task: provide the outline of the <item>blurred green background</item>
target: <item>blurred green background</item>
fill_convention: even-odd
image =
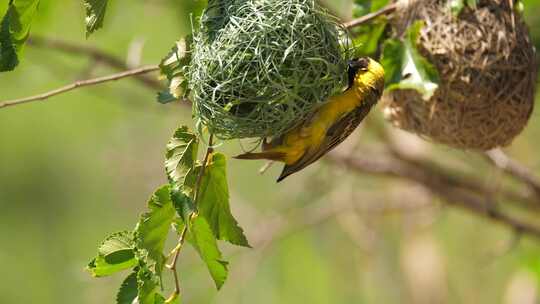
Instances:
[[[128,79],[59,95],[49,100],[0,110],[0,303],[112,303],[122,276],[94,280],[83,268],[95,254],[97,245],[108,233],[132,228],[153,190],[166,181],[162,164],[165,143],[179,124],[192,124],[188,108],[177,104],[161,105],[155,102],[155,93],[132,79]],[[514,236],[506,228],[461,211],[436,205],[414,211],[344,214],[289,231],[270,243],[261,242],[253,250],[226,248],[226,256],[230,258],[231,275],[221,292],[216,292],[205,268],[191,250],[186,250],[179,264],[185,303],[513,303],[517,304],[540,303],[540,240],[527,237],[507,253],[500,253]],[[419,204],[431,204],[436,199],[409,183],[363,175],[353,179],[334,173],[326,166],[315,166],[277,186],[274,182],[278,165],[263,176],[256,174],[260,163],[229,161],[229,174],[233,211],[250,238],[271,235],[265,228],[292,225],[305,219],[303,213],[288,212],[313,203],[312,209],[325,208],[340,201],[351,201],[365,207],[386,206],[406,198]],[[100,48],[121,58],[137,52],[137,47],[143,45],[140,64],[155,64],[168,52],[174,41],[186,31],[185,1],[111,1],[104,29],[84,40],[84,9],[81,1],[43,1],[40,15],[32,29],[32,35],[58,38]],[[36,94],[82,78],[107,74],[113,71],[84,57],[28,46],[21,64],[15,72],[0,74],[0,100]],[[507,151],[540,174],[540,116],[534,113],[529,126]],[[540,47],[540,1],[524,1],[527,19],[536,45]],[[430,152],[475,161],[469,153],[430,145]],[[327,1],[346,16],[351,4],[344,1]],[[225,151],[239,151],[238,142],[225,144]],[[4,14],[8,1],[1,1],[0,14]],[[486,180],[493,173],[485,169]],[[275,225],[260,225],[268,220]]]

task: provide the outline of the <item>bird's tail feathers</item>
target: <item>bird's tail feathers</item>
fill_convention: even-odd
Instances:
[[[279,183],[280,182],[287,177],[296,172],[298,171],[296,170],[291,170],[290,167],[286,166],[285,166],[282,172],[276,181],[277,182]]]
[[[301,170],[311,163],[307,163],[303,162],[304,163],[289,165],[285,165],[280,175],[276,181],[276,182],[280,182],[281,181],[287,177]]]
[[[276,161],[281,161],[285,158],[285,153],[281,152],[269,151],[266,152],[252,153],[251,152],[238,155],[232,158],[240,159],[253,160],[262,159],[266,159]]]

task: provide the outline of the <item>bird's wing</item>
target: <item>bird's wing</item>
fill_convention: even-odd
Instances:
[[[283,144],[284,138],[287,133],[286,131],[285,133],[284,133],[277,137],[272,138],[270,142],[267,143],[266,140],[262,143],[263,150],[270,150]],[[310,121],[314,120],[314,115],[316,115],[316,111],[314,111],[305,118],[300,121],[294,126],[289,130],[291,130],[300,128],[302,131],[306,125],[309,125]],[[302,132],[300,132],[300,133],[302,137]]]
[[[344,115],[327,130],[323,143],[319,146],[307,151],[306,152],[299,161],[291,165],[286,165],[283,170],[277,181],[281,181],[286,177],[302,169],[316,161],[328,152],[345,140],[357,127],[369,112],[372,107],[376,102],[376,99],[375,102],[365,102],[363,103],[352,111]]]

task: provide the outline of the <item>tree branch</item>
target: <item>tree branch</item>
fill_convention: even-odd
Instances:
[[[366,158],[349,156],[335,151],[328,154],[326,159],[334,164],[344,166],[358,173],[363,173],[387,176],[409,180],[417,183],[423,186],[430,191],[444,199],[448,204],[458,206],[476,214],[490,219],[506,225],[512,228],[516,231],[526,233],[534,236],[540,238],[540,227],[531,224],[506,214],[497,209],[497,203],[483,193],[479,193],[451,183],[453,178],[448,176],[445,172],[429,170],[414,163],[410,163],[403,160],[390,157],[374,157]]]
[[[68,92],[78,88],[100,84],[138,75],[140,75],[156,71],[160,68],[155,65],[150,65],[110,75],[96,78],[78,81],[51,91],[46,92],[41,94],[23,98],[4,101],[0,101],[0,109],[3,108],[22,104],[37,101],[42,101],[54,96]]]
[[[451,172],[440,165],[430,160],[415,158],[405,154],[395,147],[391,148],[390,154],[397,159],[420,168],[433,175],[437,175],[443,183],[449,185],[480,193],[485,197],[487,197],[493,194],[493,189],[483,181],[476,179],[473,177],[462,174],[457,175],[456,172]],[[498,194],[508,200],[514,202],[521,207],[523,207],[531,211],[540,211],[540,201],[525,193],[513,191],[506,189],[498,189]]]
[[[416,155],[405,145],[394,135],[392,135],[391,129],[385,124],[374,124],[373,128],[376,133],[386,145],[391,155],[396,158],[425,169],[435,174],[439,172],[447,172],[445,176],[445,183],[470,190],[479,192],[486,197],[493,194],[493,188],[484,181],[462,174],[447,169],[431,160]],[[523,182],[534,189],[537,185],[540,191],[540,182],[528,168],[512,160],[501,151],[496,156],[499,169],[504,164],[512,164],[512,166],[504,165],[508,169],[504,172],[514,176],[518,181]],[[515,191],[505,188],[497,190],[497,194],[506,200],[512,202],[528,211],[540,211],[540,195],[534,197],[530,192],[520,191]],[[491,152],[487,153],[495,157]]]
[[[130,68],[123,60],[98,48],[57,39],[37,36],[31,36],[27,42],[27,44],[33,47],[56,50],[73,55],[80,55],[88,57],[99,63],[104,64],[112,68],[122,71],[129,70]],[[146,86],[155,90],[161,90],[164,86],[156,79],[143,74],[136,75],[136,79]]]

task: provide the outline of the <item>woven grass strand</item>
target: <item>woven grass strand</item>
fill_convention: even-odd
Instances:
[[[345,31],[338,22],[312,0],[224,0],[211,2],[202,20],[202,26],[194,38],[194,51],[188,73],[191,92],[196,116],[211,132],[221,139],[276,136],[288,130],[311,113],[330,96],[341,90],[346,83],[346,68],[352,49],[348,46]]]

